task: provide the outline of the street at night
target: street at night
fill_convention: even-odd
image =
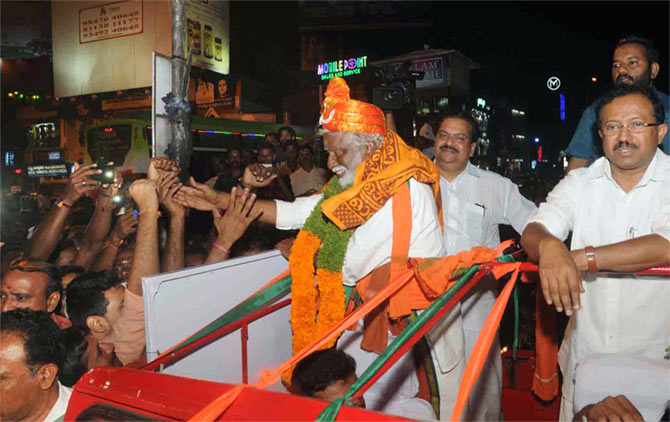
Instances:
[[[0,224],[0,421],[287,420],[666,421],[670,413],[670,58],[670,2],[363,1],[121,0],[3,0],[0,4],[1,123]]]

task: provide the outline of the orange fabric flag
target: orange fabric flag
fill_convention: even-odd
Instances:
[[[536,346],[536,361],[534,378],[533,379],[532,390],[539,398],[545,401],[549,401],[558,395],[559,378],[558,375],[558,352],[559,348],[558,344],[556,320],[556,313],[553,307],[546,304],[538,281],[536,288],[536,326],[535,330]]]

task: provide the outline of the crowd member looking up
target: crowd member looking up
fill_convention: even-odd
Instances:
[[[478,168],[469,162],[475,152],[479,133],[477,124],[468,113],[446,114],[439,120],[434,145],[435,162],[440,170],[440,184],[442,199],[446,255],[454,255],[477,246],[496,248],[500,243],[499,224],[510,224],[520,234],[529,216],[536,211],[535,205],[521,195],[517,186],[510,180],[496,173]],[[500,402],[502,390],[502,363],[498,336],[496,335],[487,360],[469,399],[470,414],[468,419],[482,421],[500,420]],[[497,297],[499,282],[492,277],[486,277],[461,300],[466,357],[468,358]]]
[[[298,148],[298,169],[291,174],[290,178],[292,189],[296,197],[310,195],[319,192],[327,182],[329,174],[327,170],[315,166],[314,159],[314,154],[310,145],[304,145]]]
[[[387,131],[384,113],[374,105],[350,99],[348,86],[342,78],[336,77],[330,80],[324,101],[320,120],[325,149],[329,153],[328,166],[335,176],[324,193],[298,198],[295,202],[256,200],[251,212],[261,209],[260,221],[275,225],[278,229],[289,230],[302,228],[311,218],[326,222],[333,234],[353,229],[353,233],[343,244],[341,271],[343,285],[352,287],[374,272],[382,279],[389,274],[393,239],[393,226],[402,231],[401,222],[393,219],[393,205],[399,192],[410,209],[412,225],[407,255],[413,257],[434,257],[444,255],[445,251],[436,202],[439,173],[437,167],[420,152],[410,148],[393,131]],[[456,395],[465,365],[462,341],[463,332],[460,311],[460,303],[456,305],[431,333],[433,359],[439,387],[440,416],[447,418],[451,415],[456,399]],[[201,209],[226,208],[232,195],[220,192],[204,193],[193,187],[182,187],[177,196],[185,205]],[[243,177],[243,187],[256,188],[267,186],[278,177],[270,168],[256,164],[246,168]],[[388,330],[384,328],[386,313],[380,313],[381,330],[376,337],[369,330],[364,342],[369,350],[379,353],[388,345]],[[324,209],[328,204],[344,211],[350,194],[370,208],[370,213],[355,216],[348,213],[338,216]],[[374,187],[390,179],[403,182],[394,189],[391,185],[382,190]],[[360,193],[365,189],[372,189],[376,204],[371,204]],[[292,249],[302,248],[300,233]],[[398,179],[399,169],[409,169],[402,173],[403,178]],[[300,255],[292,253],[289,264],[294,265],[292,258]]]
[[[665,109],[665,116],[658,122],[665,122],[666,125],[670,124],[670,98],[667,94],[657,91],[652,85],[660,70],[660,61],[658,51],[650,40],[636,36],[628,36],[620,40],[615,47],[612,62],[612,80],[615,87],[637,85],[652,90],[660,99]],[[596,135],[596,110],[598,102],[596,101],[585,110],[574,134],[566,151],[571,157],[568,164],[567,171],[585,166],[598,158],[602,155],[596,147],[597,140]],[[662,149],[666,154],[670,154],[670,141],[667,133],[663,138]]]
[[[155,181],[147,179],[139,179],[131,185],[129,191],[139,210],[139,219],[137,231],[137,240],[126,289],[122,286],[117,275],[111,271],[84,274],[71,282],[66,291],[68,313],[74,326],[100,343],[112,343],[119,360],[125,365],[141,357],[145,345],[144,312],[141,281],[142,277],[159,273],[158,229],[157,224],[159,202]]]
[[[72,391],[58,382],[58,375],[66,353],[58,328],[46,312],[24,309],[16,309],[2,314],[2,324],[0,328],[0,397],[0,421],[41,421],[50,422],[61,420],[65,413]]]
[[[294,200],[294,195],[291,189],[290,181],[289,177],[290,173],[290,169],[286,163],[276,164],[276,159],[275,148],[270,144],[265,144],[260,147],[258,153],[258,163],[277,177],[272,180],[268,185],[258,189],[257,194],[258,198],[267,200],[276,199],[284,200],[290,202]]]
[[[35,259],[23,259],[12,263],[2,279],[0,289],[1,307],[2,313],[16,309],[29,309],[47,312],[60,328],[68,328],[71,324],[69,320],[56,314],[56,311],[61,300],[61,277],[57,267],[47,262]]]
[[[613,278],[598,274],[597,270],[634,271],[670,264],[670,157],[657,148],[669,128],[663,121],[663,105],[654,92],[636,85],[618,87],[600,98],[597,108],[597,123],[605,154],[589,167],[572,171],[553,189],[524,229],[522,243],[530,259],[538,263],[542,292],[547,303],[570,317],[560,355],[560,365],[564,375],[561,410],[561,420],[571,420],[573,416],[573,375],[576,365],[594,353],[631,353],[652,358],[662,358],[670,341],[670,286],[666,279],[647,277],[643,280],[632,277]],[[563,242],[571,230],[573,234],[569,251]]]

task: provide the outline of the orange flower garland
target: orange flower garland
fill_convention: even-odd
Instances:
[[[342,281],[342,268],[347,245],[353,230],[342,231],[322,215],[321,206],[322,201],[343,191],[337,177],[333,177],[324,190],[323,199],[317,205],[296,238],[289,258],[292,280],[291,294],[292,300],[291,308],[292,350],[295,354],[322,336],[345,316],[346,309],[346,297]],[[283,374],[283,382],[289,386],[292,373],[292,369]],[[338,339],[334,339],[323,348],[332,347]]]

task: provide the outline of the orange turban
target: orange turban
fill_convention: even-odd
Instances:
[[[333,77],[329,82],[322,105],[319,123],[326,130],[341,132],[350,132],[386,135],[385,117],[383,111],[374,105],[360,101],[350,99],[350,90],[343,78],[339,77]]]

